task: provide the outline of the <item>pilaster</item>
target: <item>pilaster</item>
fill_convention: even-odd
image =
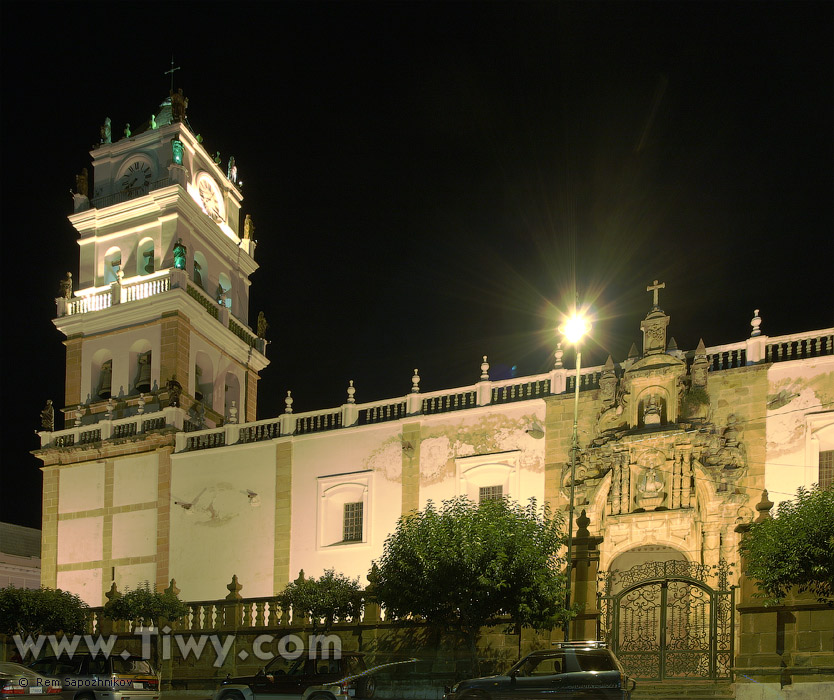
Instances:
[[[156,450],[158,469],[157,508],[156,506],[157,520],[156,567],[156,590],[163,590],[169,582],[170,558],[170,526],[171,488],[171,459],[172,447],[167,446]]]
[[[82,399],[81,382],[82,360],[82,343],[83,337],[79,335],[68,338],[64,341],[66,348],[66,366],[65,387],[64,406],[70,406],[80,404]]]
[[[57,588],[57,542],[59,467],[43,467],[41,470],[43,475],[42,517],[41,552],[41,585],[45,587]]]
[[[113,539],[113,504],[114,482],[114,459],[107,459],[104,463],[104,488],[102,542],[102,575],[101,579],[102,591],[102,600],[105,600],[104,595],[114,582],[113,569],[112,543]]]
[[[187,390],[190,370],[189,364],[190,350],[190,336],[191,328],[188,320],[181,312],[175,312],[163,315],[161,323],[160,372],[160,385],[163,385],[174,376],[182,385],[184,390]]]
[[[292,522],[292,468],[293,446],[292,441],[288,439],[276,444],[275,471],[276,480],[275,494],[274,553],[273,576],[273,591],[276,595],[281,592],[290,580],[290,565]]]
[[[419,511],[420,472],[419,468],[420,454],[421,426],[419,422],[403,424],[402,477],[402,508],[401,513],[404,515]]]

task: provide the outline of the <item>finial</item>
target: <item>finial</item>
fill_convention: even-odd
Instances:
[[[150,120],[150,129],[153,130],[157,130],[158,126],[155,119],[155,115],[151,113]]]
[[[131,134],[130,125],[130,123],[126,123],[126,125],[124,131],[124,135],[126,138],[130,138]]]
[[[750,322],[752,329],[751,333],[751,337],[756,337],[761,335],[760,324],[761,326],[762,320],[759,314],[760,310],[755,308],[754,312],[754,316]]]
[[[238,410],[236,406],[236,402],[234,400],[231,402],[231,406],[229,410],[229,423],[234,424],[238,423]]]
[[[351,404],[355,403],[355,394],[356,390],[354,386],[354,381],[349,379],[349,386],[347,390],[348,398],[347,403]]]
[[[755,507],[759,514],[755,521],[757,524],[771,518],[770,510],[774,504],[769,499],[767,490],[766,489],[762,491],[761,500]]]
[[[480,366],[481,370],[480,380],[489,380],[489,376],[488,372],[489,368],[489,364],[487,361],[487,355],[483,355],[483,361]]]
[[[576,534],[577,538],[590,537],[590,533],[587,527],[591,522],[586,513],[586,509],[583,509],[580,514],[576,521],[577,525],[577,532]]]
[[[414,374],[411,379],[413,385],[412,388],[412,393],[420,393],[419,383],[421,378],[418,373],[418,369],[416,367],[414,370]]]
[[[169,585],[163,592],[164,594],[176,596],[182,591],[176,586],[176,581],[172,578]]]
[[[233,575],[231,583],[226,586],[229,591],[229,593],[226,597],[227,600],[238,600],[242,599],[240,592],[243,586],[239,583],[237,575]]]
[[[627,357],[627,359],[636,359],[639,355],[638,350],[635,343],[632,343],[629,350]]]
[[[564,353],[562,349],[562,342],[557,343],[557,348],[555,352],[555,363],[554,368],[559,369],[563,368],[563,364],[562,359]]]
[[[112,397],[107,400],[106,419],[111,420],[113,419],[115,404]]]
[[[105,597],[110,601],[112,601],[120,597],[121,595],[116,585],[115,581],[113,581],[109,590],[105,593]]]
[[[137,411],[139,415],[140,415],[144,414],[145,408],[145,395],[144,393],[140,393],[139,398],[139,403]]]
[[[285,413],[290,415],[293,411],[292,406],[294,400],[291,396],[291,391],[287,390],[287,396],[285,399]]]

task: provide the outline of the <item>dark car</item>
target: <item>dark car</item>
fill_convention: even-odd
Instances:
[[[149,662],[145,659],[138,656],[128,656],[124,658],[120,655],[106,657],[102,655],[76,654],[72,656],[46,657],[31,663],[29,667],[41,673],[60,678],[65,700],[159,700],[159,680]]]
[[[445,700],[502,700],[506,699],[559,698],[566,700],[628,700],[635,685],[633,680],[628,679],[616,657],[602,642],[566,642],[556,644],[553,649],[532,652],[515,664],[506,674],[465,680],[448,689],[444,696]]]
[[[353,698],[372,698],[375,688],[373,676],[360,676],[367,668],[363,655],[358,652],[342,652],[338,654],[326,649],[305,650],[297,659],[287,659],[278,655],[263,669],[253,676],[227,678],[214,695],[214,700],[258,700],[270,696],[277,696],[282,699],[301,698],[306,690],[312,686],[325,686],[356,675],[348,694]]]
[[[52,700],[56,700],[62,691],[60,680],[38,672],[19,664],[11,662],[0,662],[0,700],[32,700],[34,696],[52,695]]]

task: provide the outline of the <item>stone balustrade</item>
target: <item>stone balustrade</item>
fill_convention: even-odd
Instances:
[[[42,448],[64,448],[91,445],[107,440],[126,439],[168,427],[182,431],[186,412],[179,408],[168,407],[158,411],[150,413],[135,414],[126,418],[114,419],[104,418],[93,424],[79,425],[59,431],[38,431]]]

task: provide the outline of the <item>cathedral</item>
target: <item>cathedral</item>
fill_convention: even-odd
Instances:
[[[330,568],[363,581],[400,516],[452,497],[534,499],[574,515],[577,547],[592,541],[599,563],[602,618],[619,625],[621,656],[631,649],[623,621],[638,608],[619,594],[640,581],[672,580],[672,571],[692,582],[678,592],[691,612],[695,587],[712,595],[712,638],[730,624],[720,611],[738,576],[738,524],[750,522],[766,488],[772,502],[790,497],[801,486],[834,481],[834,328],[777,337],[763,335],[758,311],[753,313],[748,336],[720,346],[679,349],[671,336],[661,281],[648,285],[645,318],[633,320],[642,332],[642,346],[600,366],[576,367],[573,345],[559,345],[552,369],[544,374],[492,381],[487,356],[473,385],[423,392],[416,369],[408,395],[358,404],[349,385],[342,405],[296,414],[290,394],[280,415],[256,421],[258,377],[268,364],[263,320],[249,318],[249,278],[257,268],[253,222],[241,216],[242,195],[233,163],[220,164],[188,127],[182,95],[173,94],[142,132],[112,140],[107,127],[92,154],[92,173],[79,176],[70,221],[79,234],[78,274],[65,279],[53,324],[66,336],[66,378],[62,428],[46,408],[37,456],[43,463],[42,585],[72,591],[92,606],[101,606],[114,582],[120,591],[148,580],[162,590],[174,578],[184,601],[218,600],[235,574],[244,598],[273,597],[302,570],[313,577]],[[713,677],[729,667],[731,648],[719,643],[708,661]],[[665,611],[678,589],[663,587]]]

